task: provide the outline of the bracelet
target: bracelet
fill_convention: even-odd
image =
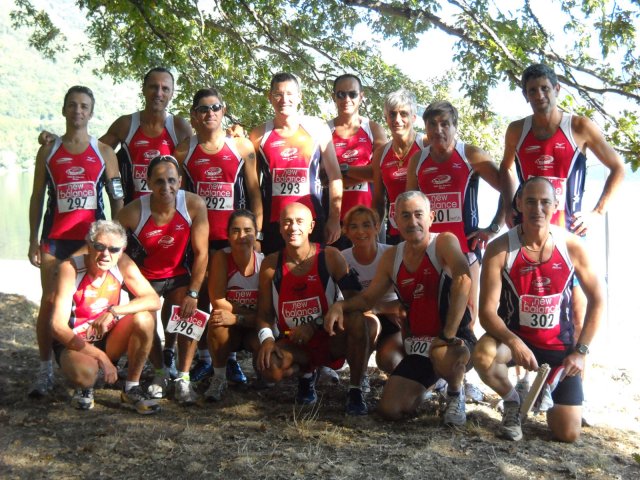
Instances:
[[[456,337],[455,336],[450,338],[445,336],[444,332],[440,332],[440,333],[438,336],[438,338],[449,344],[452,344],[455,340]]]
[[[258,338],[261,345],[265,340],[266,340],[270,338],[274,340],[275,340],[275,338],[271,329],[271,328],[266,327],[259,330],[258,334]]]
[[[115,321],[117,322],[120,320],[120,316],[115,313],[113,309],[114,307],[114,305],[109,305],[109,308],[108,306],[107,310],[113,316]]]

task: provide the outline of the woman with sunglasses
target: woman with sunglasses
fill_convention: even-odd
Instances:
[[[352,74],[343,74],[334,80],[332,97],[336,105],[337,117],[328,122],[341,171],[343,180],[343,194],[340,218],[342,223],[346,212],[357,205],[372,206],[372,193],[371,184],[373,177],[371,162],[373,151],[385,144],[387,140],[386,135],[382,126],[360,115],[359,109],[364,97],[361,81],[358,77]],[[350,245],[343,233],[335,246],[342,249]]]
[[[179,313],[182,318],[190,318],[196,311],[198,295],[206,272],[208,257],[207,241],[209,229],[205,203],[198,195],[180,190],[181,178],[177,161],[173,156],[165,155],[152,158],[147,171],[148,183],[151,193],[132,202],[120,211],[117,219],[132,234],[128,252],[138,263],[143,274],[150,282],[155,291],[165,299],[161,314],[161,318],[165,329],[170,318],[172,305],[179,306]],[[186,335],[178,334],[178,370],[175,385],[175,396],[179,403],[186,404],[196,403],[197,396],[190,383],[189,371],[197,343]],[[164,397],[170,373],[163,366],[163,358],[160,339],[156,332],[150,359],[156,370],[156,374],[148,391],[155,399]],[[174,345],[175,334],[165,334],[165,347]],[[187,255],[194,257],[190,266],[187,260]]]
[[[254,214],[244,208],[233,212],[227,226],[228,239],[230,246],[216,252],[211,261],[211,270],[209,275],[208,286],[213,309],[208,324],[208,344],[213,360],[214,375],[204,397],[210,401],[220,401],[227,384],[225,368],[230,354],[241,349],[256,352],[260,346],[255,329],[255,314],[258,298],[259,271],[264,255],[255,251],[257,226]]]
[[[177,145],[175,154],[185,173],[185,188],[189,191],[197,194],[205,200],[209,223],[209,261],[212,261],[214,252],[228,246],[227,233],[227,224],[232,213],[236,210],[244,208],[251,210],[255,216],[257,227],[256,234],[258,242],[262,240],[262,202],[256,167],[256,156],[252,143],[243,136],[228,136],[223,125],[226,108],[221,93],[213,88],[199,89],[194,95],[191,111],[191,123],[197,134]],[[205,334],[198,343],[198,360],[191,373],[192,380],[198,382],[211,375],[213,371]],[[228,379],[235,383],[246,383],[246,378],[233,354],[228,361]],[[206,280],[199,294],[199,309],[210,312],[210,303]]]
[[[386,236],[386,243],[395,245],[402,241],[394,217],[396,196],[406,191],[407,169],[410,158],[417,152],[422,150],[428,142],[426,137],[414,130],[417,110],[416,96],[411,92],[402,88],[388,95],[385,100],[384,107],[385,120],[391,132],[392,139],[384,147],[377,149],[374,153],[372,161],[374,185],[373,205],[382,219],[385,215],[385,194],[388,207],[387,217],[388,221]]]

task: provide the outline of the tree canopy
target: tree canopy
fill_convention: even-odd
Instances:
[[[151,66],[168,66],[180,73],[178,103],[184,108],[195,90],[204,86],[218,86],[229,101],[231,117],[251,127],[269,116],[264,96],[273,73],[290,70],[303,81],[305,111],[316,114],[322,106],[318,99],[329,99],[333,77],[344,72],[358,73],[364,81],[369,114],[379,118],[383,96],[403,85],[413,90],[424,104],[443,94],[453,79],[460,83],[474,121],[488,123],[494,121],[488,92],[504,82],[516,90],[521,71],[533,61],[551,64],[569,93],[561,100],[564,108],[595,118],[623,157],[636,169],[639,164],[638,111],[639,102],[640,68],[636,46],[639,0],[550,0],[546,2],[483,0],[182,0],[124,1],[74,0],[87,17],[89,46],[77,55],[79,62],[87,59],[93,50],[104,58],[103,73],[118,79],[139,78]],[[422,33],[437,28],[456,39],[452,56],[461,69],[428,83],[412,80],[381,57],[375,38],[393,39],[399,49],[415,48]],[[32,28],[31,43],[48,56],[65,50],[64,29],[53,22],[45,10],[37,10],[30,0],[16,0],[16,8],[12,13],[13,24]],[[365,23],[372,33],[371,38],[356,38],[353,30]],[[428,52],[420,52],[420,61],[428,61]]]

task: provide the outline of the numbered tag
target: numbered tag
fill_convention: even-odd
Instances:
[[[536,329],[550,329],[555,328],[559,320],[562,293],[548,296],[539,296],[525,295],[521,296],[519,304],[519,315],[520,325]]]
[[[62,213],[78,210],[95,210],[97,207],[97,201],[96,186],[94,182],[88,181],[83,181],[79,182],[73,182],[59,185],[57,189],[57,199],[58,211]]]
[[[283,318],[289,328],[294,328],[307,323],[316,323],[316,320],[322,317],[322,307],[320,302],[320,298],[316,296],[316,297],[293,301],[283,302],[281,310]]]
[[[357,184],[350,186],[346,186],[342,189],[345,191],[369,192],[369,186],[368,182],[364,182],[362,183]]]
[[[409,337],[405,338],[404,342],[405,352],[410,355],[420,355],[429,358],[429,352],[431,344],[435,337],[422,336],[420,337]]]
[[[310,186],[307,168],[295,168],[276,168],[273,170],[272,191],[272,196],[305,196],[310,194]]]
[[[148,165],[134,164],[133,167],[133,179],[134,187],[135,191],[140,192],[148,192],[152,191],[148,188],[148,182],[147,175]]]
[[[198,182],[197,189],[198,195],[204,199],[208,210],[225,211],[229,211],[233,210],[234,199],[233,194],[233,184],[229,182]]]
[[[96,332],[93,328],[92,325],[95,319],[94,320],[90,320],[72,329],[75,334],[82,339],[88,342],[96,342],[102,339],[109,331],[113,329],[117,322],[113,320],[108,324],[105,332],[101,335]]]
[[[462,221],[462,213],[461,196],[459,192],[445,192],[441,193],[428,195],[431,206],[431,210],[435,213],[434,223],[450,223]]]
[[[171,316],[167,326],[166,331],[170,333],[178,333],[189,337],[197,341],[200,339],[205,328],[209,317],[208,313],[198,310],[189,318],[181,318],[179,314],[180,307],[176,305],[172,305]]]

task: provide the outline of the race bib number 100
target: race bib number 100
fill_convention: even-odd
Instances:
[[[409,337],[405,338],[404,342],[405,350],[408,355],[414,354],[415,355],[420,355],[429,358],[429,351],[432,341],[436,337],[422,336],[420,337]]]
[[[189,318],[181,318],[179,314],[180,307],[173,304],[171,312],[171,317],[168,323],[166,331],[170,333],[175,333],[182,334],[197,341],[200,339],[207,323],[209,317],[208,313],[198,310]]]

